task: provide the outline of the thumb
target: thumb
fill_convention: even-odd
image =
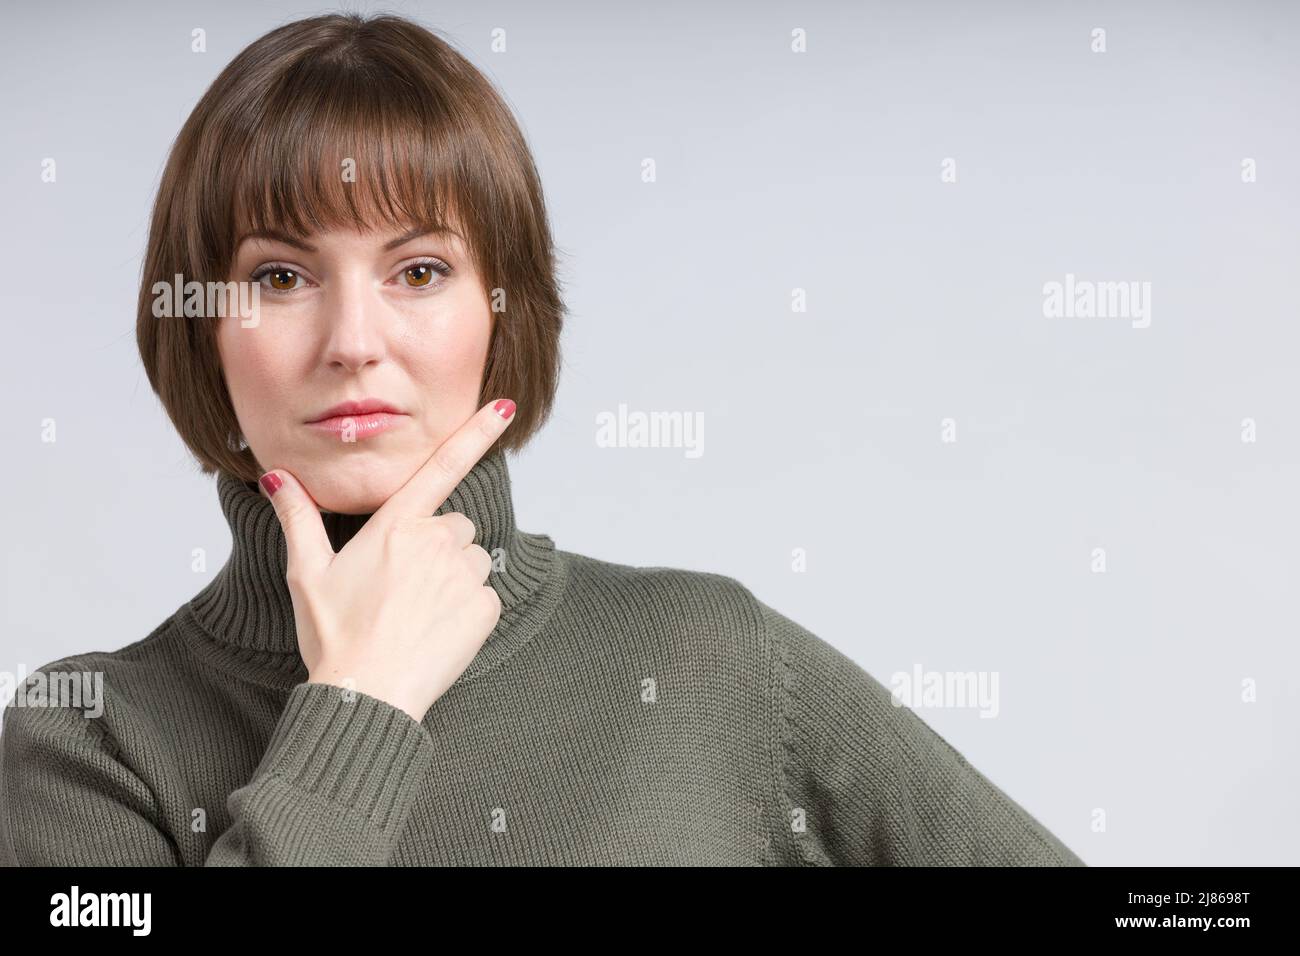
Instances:
[[[281,469],[274,469],[261,476],[259,483],[263,493],[270,498],[285,536],[288,554],[288,570],[313,575],[329,564],[334,555],[318,506],[298,480],[290,473]]]

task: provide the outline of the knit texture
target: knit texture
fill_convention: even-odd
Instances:
[[[114,652],[90,652],[47,664],[26,681],[29,687],[71,672],[103,674],[103,715],[94,716],[53,696],[9,703],[0,734],[0,864],[29,865],[1083,865],[1081,860],[856,663],[722,574],[613,564],[558,549],[550,537],[517,529],[505,456],[498,451],[479,461],[437,512],[461,511],[477,526],[476,541],[498,559],[489,581],[502,598],[502,619],[468,668],[420,720],[370,695],[310,682],[297,649],[284,537],[271,504],[250,484],[222,475],[216,492],[232,533],[231,557],[209,583],[142,640]],[[345,546],[367,517],[324,515],[334,548]]]

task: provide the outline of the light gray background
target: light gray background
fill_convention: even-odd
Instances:
[[[1297,10],[1284,3],[643,3],[352,3],[407,15],[443,31],[500,86],[521,120],[543,175],[569,291],[564,370],[554,419],[512,466],[521,528],[550,533],[560,547],[623,563],[725,572],[851,656],[882,681],[910,669],[997,671],[1000,713],[918,708],[919,714],[1091,864],[1298,864],[1297,812],[1297,385]],[[3,209],[5,593],[0,669],[33,668],[73,652],[118,648],[143,637],[215,574],[229,550],[213,484],[195,470],[147,384],[134,344],[134,303],[150,204],[168,146],[205,87],[237,51],[270,28],[327,6],[224,2],[6,4],[0,35]],[[1151,321],[1044,318],[1042,285],[1065,277],[1152,283]],[[619,407],[704,414],[704,452],[596,447],[595,415]],[[208,572],[190,571],[192,548],[207,548]],[[1090,52],[1092,28],[1107,29],[1107,53]],[[42,158],[57,159],[57,183],[40,182]],[[192,28],[207,30],[207,53],[190,52]],[[958,182],[940,182],[943,158],[957,160]],[[506,29],[508,52],[490,52],[492,29]],[[1241,182],[1242,158],[1257,160],[1258,182]],[[792,548],[807,548],[808,571],[791,571]],[[807,53],[790,52],[793,29],[807,30]],[[57,443],[39,440],[44,418],[57,420]],[[657,161],[658,182],[640,181],[643,158]],[[791,312],[794,288],[807,290],[808,312]],[[1258,702],[1242,703],[1242,680],[1257,681]],[[1107,574],[1089,568],[1096,547],[1106,548]],[[1257,421],[1258,441],[1241,441],[1242,419]],[[951,417],[959,440],[940,442],[941,420]]]

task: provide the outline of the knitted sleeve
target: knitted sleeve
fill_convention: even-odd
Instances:
[[[761,601],[759,605],[774,661],[777,705],[773,732],[777,799],[781,809],[773,842],[780,863],[809,865],[1085,865],[1081,859],[969,763],[952,746],[908,708],[895,705],[892,693],[847,656]]]
[[[230,794],[227,803],[233,821],[211,846],[203,863],[208,866],[385,865],[405,823],[419,783],[419,768],[431,763],[433,743],[426,729],[402,710],[358,691],[350,699],[340,687],[304,682],[293,688],[262,760],[247,784]],[[106,730],[77,710],[48,706],[18,706],[9,704],[0,735],[0,866],[167,866],[183,864],[176,831],[189,825],[188,817],[166,820],[156,797]]]

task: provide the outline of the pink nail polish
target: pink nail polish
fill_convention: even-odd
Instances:
[[[268,496],[272,496],[282,486],[283,482],[279,476],[273,472],[269,472],[261,477],[260,481]]]
[[[516,403],[509,399],[502,399],[494,404],[494,410],[504,419],[509,420],[516,410]]]

